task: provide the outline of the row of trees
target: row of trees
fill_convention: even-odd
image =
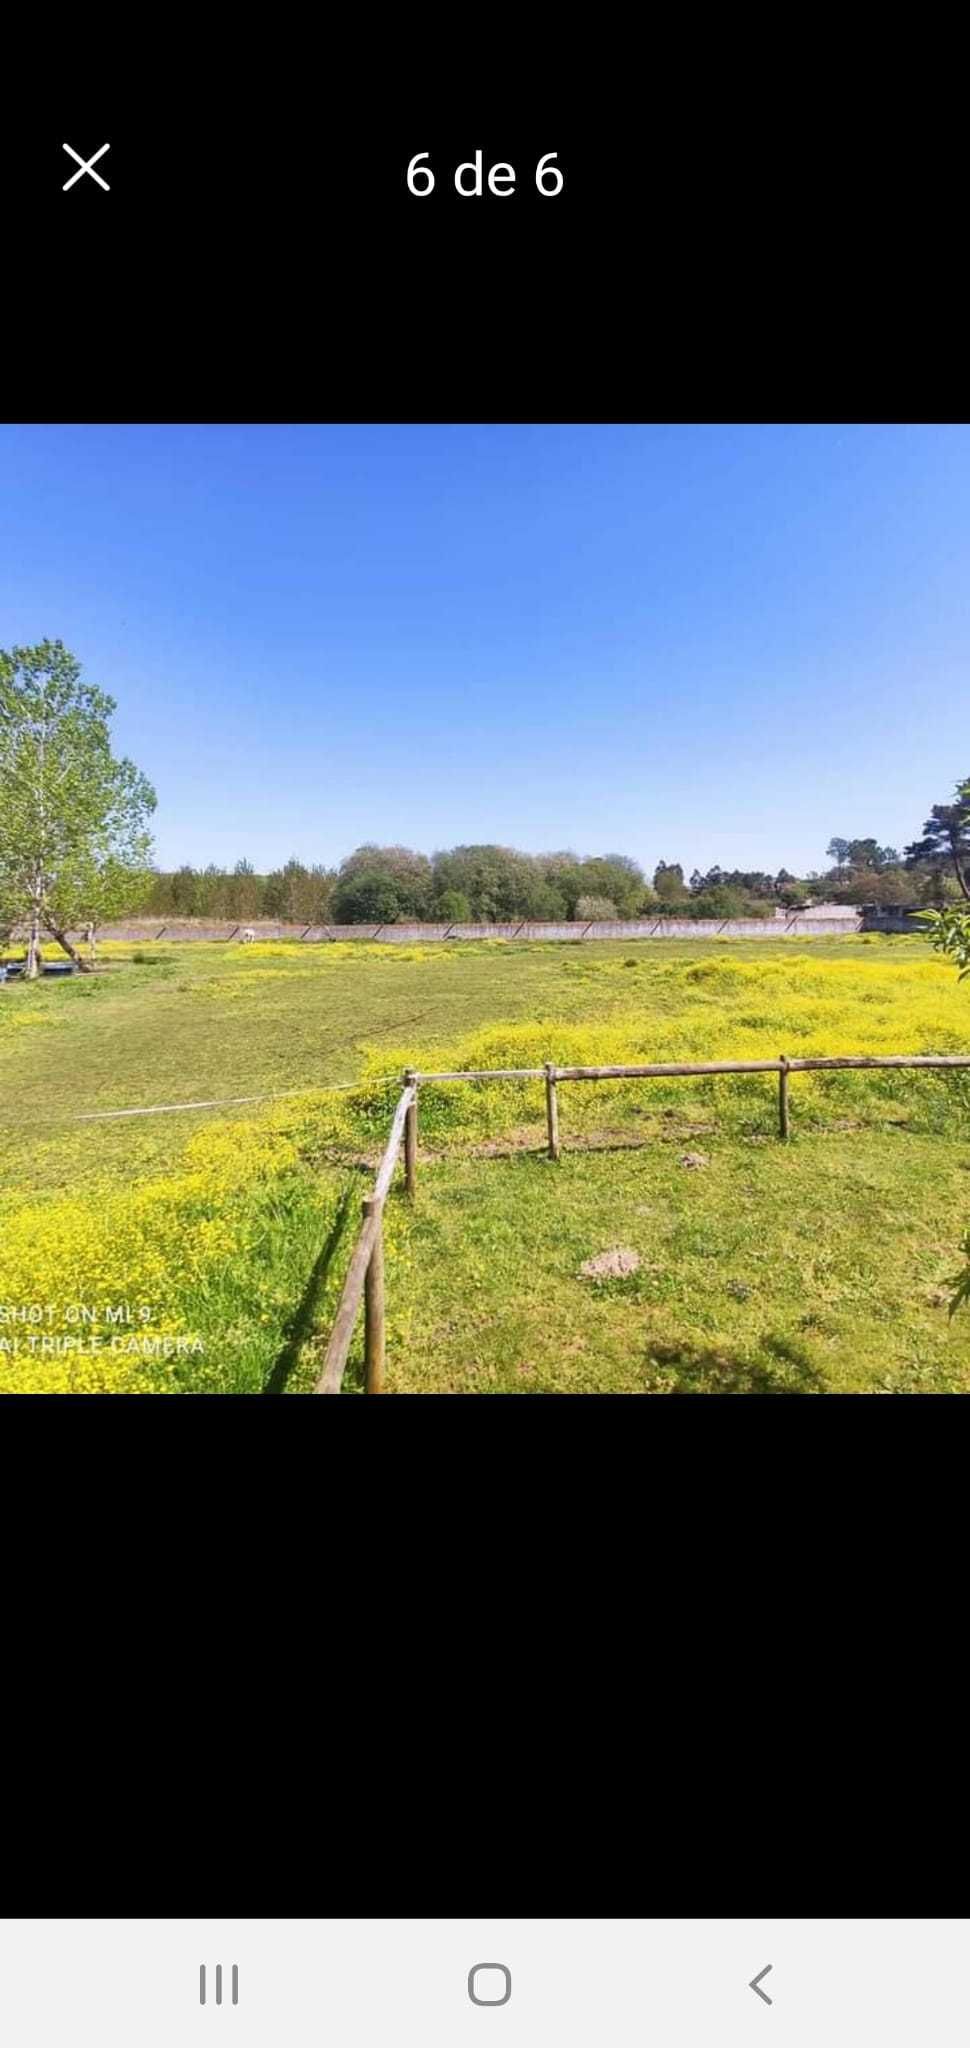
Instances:
[[[462,846],[428,856],[405,847],[368,844],[357,849],[335,870],[306,866],[295,858],[270,874],[259,876],[248,861],[239,861],[230,873],[212,865],[200,871],[186,866],[172,873],[155,875],[145,907],[154,914],[247,918],[259,916],[351,923],[407,920],[501,922],[515,919],[562,920],[636,916],[645,902],[655,900],[637,863],[619,855],[583,859],[571,853],[534,856],[497,845]]]
[[[595,920],[665,913],[702,918],[765,915],[827,899],[937,907],[970,900],[970,781],[961,782],[951,803],[934,807],[921,836],[901,854],[873,838],[833,839],[826,850],[831,867],[800,878],[787,871],[694,870],[687,881],[682,864],[660,860],[650,878],[634,859],[618,853],[583,858],[571,851],[534,855],[498,845],[463,845],[429,855],[404,847],[364,844],[333,870],[293,860],[267,875],[243,859],[229,872],[214,866],[161,872],[151,867],[150,820],[156,793],[130,760],[114,758],[109,737],[114,700],[81,679],[80,665],[58,640],[0,652],[0,941],[20,924],[28,930],[27,973],[35,973],[42,934],[49,934],[79,962],[67,933],[139,910],[152,915],[247,920],[265,917],[297,922],[388,923],[404,920],[476,922]]]
[[[902,856],[872,839],[832,841],[827,851],[833,866],[800,878],[783,868],[776,873],[712,868],[685,876],[681,863],[660,861],[650,878],[632,858],[618,854],[582,858],[571,852],[533,855],[498,845],[463,845],[429,856],[402,846],[362,845],[333,870],[292,859],[281,868],[262,876],[244,859],[229,871],[214,865],[154,874],[143,908],[151,915],[224,919],[276,918],[289,921],[353,923],[416,921],[480,922],[593,920],[667,914],[700,919],[772,915],[776,909],[810,908],[817,901],[913,906],[943,905],[960,892],[959,871],[948,841],[932,835],[928,824],[923,839]],[[963,828],[970,863],[970,803]]]

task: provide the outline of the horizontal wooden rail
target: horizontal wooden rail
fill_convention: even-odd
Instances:
[[[557,1079],[575,1081],[623,1078],[640,1078],[690,1076],[711,1074],[762,1072],[779,1072],[779,1059],[758,1061],[733,1061],[637,1064],[624,1066],[584,1067],[557,1067]]]
[[[970,1067],[970,1055],[926,1055],[868,1056],[850,1056],[793,1058],[787,1062],[790,1070],[797,1071],[878,1068],[959,1068]]]
[[[449,1082],[472,1080],[484,1081],[514,1079],[530,1079],[543,1080],[545,1073],[545,1067],[529,1069],[460,1070],[439,1072],[418,1073],[415,1077],[416,1081],[422,1084],[426,1083]]]
[[[781,1072],[783,1067],[790,1071],[884,1068],[970,1068],[970,1055],[912,1055],[884,1056],[809,1056],[799,1059],[731,1060],[703,1062],[650,1063],[608,1066],[558,1066],[554,1069],[556,1080],[593,1080]],[[419,1073],[414,1077],[419,1084],[518,1079],[544,1081],[548,1069],[544,1066],[530,1069],[461,1070]]]

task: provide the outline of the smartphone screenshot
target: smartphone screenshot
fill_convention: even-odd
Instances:
[[[0,466],[0,1382],[7,1404],[273,1400],[383,1401],[601,1405],[648,1395],[655,1410],[970,1392],[970,431],[946,387],[955,335],[940,321],[932,403],[892,377],[912,330],[886,297],[931,261],[888,169],[860,229],[860,162],[783,140],[783,109],[703,154],[690,111],[653,77],[638,119],[590,120],[550,90],[516,123],[413,100],[311,108],[300,87],[258,110],[185,81],[157,111],[103,92],[40,110],[11,151],[11,300]],[[801,2038],[865,2009],[893,2039],[950,1980],[951,1933],[916,1934],[886,1961],[887,1930],[689,1928],[392,1925],[369,1973],[373,1929],[357,1921],[215,1929],[144,1922],[119,1963],[107,1933],[63,1930],[108,2033],[127,2027],[136,1974],[158,1986],[153,2025],[253,2039],[291,2005],[299,2028],[375,2029],[403,2002],[427,2032],[510,2045],[536,2018],[577,2035],[607,1979],[629,2029],[700,2026],[681,2006],[681,1944],[702,1944],[704,2013],[733,2039]],[[23,1991],[23,2031],[39,2040],[57,2024]]]

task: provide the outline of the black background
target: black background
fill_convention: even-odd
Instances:
[[[612,71],[568,92],[537,88],[526,117],[507,115],[501,89],[459,118],[466,91],[341,90],[339,68],[325,86],[311,68],[259,93],[185,74],[168,91],[81,86],[26,118],[16,105],[5,144],[4,233],[11,313],[5,337],[18,414],[73,418],[654,419],[961,417],[965,382],[962,306],[963,176],[957,129],[946,109],[903,105],[870,74],[847,75],[840,52],[779,71],[770,90],[755,74],[716,79],[661,52],[639,69],[618,49]],[[513,196],[458,199],[451,174],[476,149],[517,169]],[[77,168],[62,142],[88,156],[107,139],[107,195],[86,176],[65,195],[62,182]],[[419,150],[429,151],[437,189],[423,200],[407,193],[406,166]],[[534,165],[554,149],[566,183],[556,199],[536,195]]]
[[[8,1650],[7,1912],[960,1912],[953,1856],[962,1828],[965,1401],[935,1400],[515,1401],[6,1402],[0,1420]],[[504,86],[470,109],[475,56],[446,60],[441,89],[291,55],[262,82],[184,67],[163,89],[146,55],[120,85],[60,78],[56,91],[11,96],[4,138],[5,411],[33,420],[493,420],[959,418],[965,414],[961,167],[943,60],[886,88],[868,59],[850,75],[842,43],[784,53],[769,43],[729,74],[698,17],[692,50],[637,54],[618,37],[564,88],[539,85],[513,118]],[[456,199],[449,173],[477,148],[518,170],[515,198]],[[65,195],[65,140],[87,156],[108,139],[106,195],[87,178]],[[406,166],[423,149],[440,176],[431,199],[407,195]],[[537,199],[533,166],[554,149],[566,180],[559,199]],[[482,51],[505,32],[482,20]]]

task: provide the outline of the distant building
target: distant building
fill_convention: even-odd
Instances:
[[[779,914],[787,920],[793,917],[805,917],[814,920],[820,919],[846,922],[857,921],[860,913],[859,906],[826,902],[808,903],[794,911],[782,910]]]
[[[926,928],[921,921],[921,909],[913,906],[895,906],[864,904],[861,908],[861,929],[868,932],[915,933],[925,933]]]

